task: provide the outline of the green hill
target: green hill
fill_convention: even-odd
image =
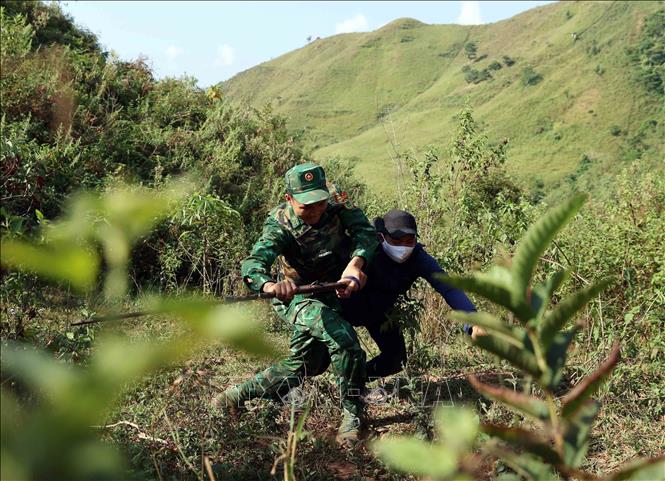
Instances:
[[[269,102],[275,111],[289,117],[292,128],[304,130],[316,159],[334,156],[358,157],[357,169],[374,189],[389,190],[396,172],[391,156],[394,145],[401,149],[419,149],[429,144],[447,146],[456,123],[454,117],[468,97],[478,119],[486,125],[492,139],[509,138],[508,170],[527,186],[543,183],[547,189],[573,182],[583,173],[613,172],[622,161],[642,157],[646,163],[663,161],[663,125],[662,96],[650,93],[635,80],[636,68],[628,50],[638,43],[646,17],[663,8],[661,2],[565,2],[533,9],[507,20],[482,26],[428,25],[412,19],[399,19],[373,32],[338,35],[314,41],[304,47],[246,71],[223,83],[226,96],[260,107]],[[470,58],[465,46],[472,42],[476,47],[476,58]]]

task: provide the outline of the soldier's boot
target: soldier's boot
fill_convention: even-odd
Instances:
[[[337,433],[336,439],[337,443],[343,446],[351,446],[358,442],[361,433],[362,425],[361,416],[355,414],[345,409],[343,411],[343,419]]]
[[[246,411],[244,407],[243,401],[240,390],[238,386],[234,386],[213,397],[211,404],[212,409],[216,414],[229,415],[232,417],[238,417],[241,413]]]

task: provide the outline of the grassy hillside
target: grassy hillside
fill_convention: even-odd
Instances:
[[[259,106],[269,102],[277,112],[288,116],[292,127],[306,131],[315,159],[335,156],[358,157],[358,170],[373,188],[388,191],[394,183],[396,170],[390,155],[394,145],[401,149],[418,149],[429,144],[448,145],[455,123],[454,117],[468,97],[478,119],[485,123],[493,139],[509,138],[509,169],[526,187],[543,183],[547,189],[573,182],[581,171],[596,173],[616,170],[629,156],[637,132],[650,148],[646,153],[639,152],[647,163],[663,159],[662,97],[647,94],[634,80],[635,70],[626,50],[637,41],[645,18],[663,6],[658,2],[579,2],[554,4],[534,9],[505,21],[481,26],[427,25],[412,19],[399,19],[374,32],[339,35],[316,41],[300,49],[246,71],[224,83],[227,96]],[[492,77],[478,83],[467,83],[463,69],[486,70]],[[469,59],[465,46],[472,41],[478,47],[475,59]],[[525,69],[532,68],[533,85],[526,85]],[[497,70],[487,69],[494,61],[501,65]],[[504,56],[516,61],[508,67]]]

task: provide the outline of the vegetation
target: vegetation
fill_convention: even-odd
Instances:
[[[332,117],[323,121],[301,105],[307,116],[288,119],[290,100],[256,109],[229,100],[238,94],[236,80],[203,92],[192,78],[156,80],[144,60],[120,61],[102,50],[93,35],[75,26],[54,4],[9,1],[1,7],[2,479],[270,479],[282,464],[285,479],[404,479],[402,472],[445,477],[452,473],[483,479],[515,479],[507,465],[521,476],[540,479],[553,470],[564,479],[571,468],[591,478],[616,474],[621,464],[661,454],[665,344],[665,179],[654,160],[662,160],[662,121],[654,112],[659,94],[618,74],[634,57],[609,58],[619,40],[633,31],[626,12],[645,13],[645,26],[656,7],[648,4],[607,7],[615,16],[591,29],[572,48],[568,32],[547,52],[566,48],[572,60],[586,57],[584,41],[596,36],[604,69],[602,85],[590,65],[568,81],[531,44],[513,49],[485,41],[487,35],[508,34],[511,22],[476,28],[478,44],[509,67],[506,52],[547,79],[537,89],[520,86],[520,69],[492,70],[495,81],[466,85],[461,76],[467,27],[448,30],[404,19],[357,37],[363,46],[372,40],[354,67],[375,70],[395,97],[375,98],[346,81],[339,71],[319,93]],[[315,141],[330,142],[319,129],[366,125],[369,137],[354,139],[339,154],[354,152],[361,139],[368,159],[357,163],[338,156],[325,160],[328,176],[371,217],[397,206],[414,212],[421,240],[450,273],[487,272],[448,280],[470,291],[490,336],[469,344],[454,323],[443,322],[449,307],[429,287],[418,282],[392,315],[408,335],[409,362],[403,374],[377,386],[386,392],[385,402],[368,405],[368,446],[385,437],[378,455],[365,444],[346,452],[333,445],[338,409],[331,372],[306,382],[284,405],[266,400],[253,401],[250,414],[233,421],[209,410],[209,401],[221,389],[256,372],[266,362],[262,357],[288,348],[288,330],[259,302],[239,309],[214,303],[221,295],[243,294],[237,264],[257,236],[267,210],[281,199],[283,171],[304,159]],[[620,340],[622,358],[602,385],[592,386],[602,408],[591,431],[573,419],[573,395]],[[548,6],[527,19],[562,28],[561,8],[573,11],[564,28],[584,26],[596,7],[590,4]],[[105,325],[72,326],[71,321],[120,310],[149,310],[154,314]],[[322,48],[341,66],[338,49],[348,38],[324,39],[275,61],[306,63],[311,48]],[[416,134],[399,129],[405,113],[425,109],[431,126]],[[409,58],[409,67],[372,63],[391,50],[390,40]],[[605,82],[615,91],[612,111],[589,93],[591,79],[600,90]],[[561,105],[531,97],[533,91],[560,84]],[[567,229],[560,229],[582,200],[571,193],[580,189],[594,194]],[[566,352],[559,323],[581,325]],[[374,163],[372,129],[380,128],[379,147],[392,158]],[[271,91],[254,72],[243,76],[243,88]],[[486,282],[498,273],[503,295],[487,297]],[[422,41],[435,41],[437,65],[422,54]],[[525,441],[551,436],[552,444],[524,443],[515,449],[515,432]],[[438,402],[467,405],[465,411],[430,409]],[[352,97],[370,120],[362,122],[346,102]],[[359,332],[368,357],[377,351],[365,332]],[[517,360],[503,340],[525,346]],[[364,180],[387,187],[391,195],[365,187]],[[653,34],[649,28],[634,32],[636,42]],[[417,435],[391,447],[393,435]],[[546,418],[535,419],[524,409],[535,406]],[[530,396],[528,406],[501,403]],[[301,81],[302,102],[314,86]],[[595,111],[592,130],[581,119]],[[367,179],[368,165],[382,174]],[[548,158],[550,146],[567,144]]]
[[[521,81],[524,86],[532,86],[536,85],[542,81],[542,75],[538,73],[534,70],[532,66],[528,66],[523,68],[521,74]]]
[[[492,126],[490,134],[494,141],[509,137],[511,144],[506,170],[522,186],[530,185],[534,176],[540,176],[550,201],[561,197],[557,187],[566,186],[566,177],[575,171],[577,159],[585,152],[595,151],[600,161],[586,176],[616,175],[624,166],[616,159],[622,159],[627,137],[615,139],[608,133],[611,125],[618,125],[625,131],[636,131],[645,120],[662,118],[662,99],[654,98],[636,77],[638,68],[625,49],[638,45],[647,33],[647,19],[663,8],[657,2],[567,3],[555,2],[513,17],[510,21],[478,26],[417,24],[407,32],[415,38],[410,43],[400,43],[402,18],[374,32],[337,36],[284,55],[246,71],[223,84],[228,100],[260,107],[271,102],[275,111],[289,117],[289,127],[305,132],[303,139],[317,160],[335,157],[357,158],[356,170],[374,191],[392,196],[397,167],[388,161],[389,142],[414,147],[424,154],[429,144],[448,144],[455,129],[454,117],[468,98],[478,119]],[[487,65],[470,63],[464,45],[471,41],[481,48],[489,63],[498,59],[506,68],[491,72],[494,82],[468,83],[462,68],[467,65],[481,72]],[[663,156],[663,121],[648,135],[650,148],[643,160],[656,169]],[[533,130],[544,117],[551,120],[565,143],[550,135],[534,139]],[[535,88],[522,87],[521,69],[529,64],[544,80]],[[383,105],[392,105],[390,118],[377,116]],[[601,50],[590,59],[586,49],[594,44]],[[593,68],[601,64],[604,72],[600,80]],[[654,49],[661,29],[654,28]],[[576,43],[570,39],[574,32],[581,36]],[[373,49],[361,48],[371,41]],[[543,103],[543,94],[552,100]]]
[[[665,9],[661,9],[648,17],[643,27],[639,43],[630,52],[632,61],[637,67],[637,77],[648,91],[661,95],[665,94],[665,37],[663,34],[665,27]]]
[[[468,58],[472,60],[476,58],[477,56],[477,46],[475,42],[467,42],[464,46],[465,54],[466,52],[467,58]]]
[[[588,451],[591,426],[599,412],[600,404],[590,399],[602,386],[619,361],[619,343],[615,344],[609,357],[597,370],[569,388],[561,398],[561,409],[557,408],[555,398],[563,379],[568,350],[581,325],[565,329],[574,315],[611,283],[610,277],[575,292],[548,309],[555,293],[570,274],[567,270],[558,270],[542,284],[533,284],[532,277],[540,256],[545,252],[556,234],[574,215],[585,200],[585,196],[579,195],[549,211],[529,229],[516,249],[510,268],[495,266],[487,272],[469,277],[441,277],[448,283],[469,292],[476,293],[509,311],[516,322],[506,322],[486,312],[454,313],[452,319],[483,327],[488,333],[475,339],[475,345],[497,356],[526,375],[525,392],[488,385],[471,376],[470,381],[474,388],[488,398],[506,405],[523,419],[535,420],[536,427],[530,429],[486,423],[479,428],[488,438],[480,449],[485,455],[498,457],[517,473],[501,479],[555,480],[554,472],[566,479],[599,479],[578,469]],[[380,456],[397,469],[436,479],[458,479],[465,475],[477,477],[479,463],[463,459],[469,456],[478,429],[473,414],[466,412],[440,414],[437,423],[442,442],[436,447],[416,439],[400,438],[379,441],[376,448]],[[665,457],[626,466],[605,479],[657,479],[665,468]],[[545,400],[530,394],[534,387],[544,394]]]

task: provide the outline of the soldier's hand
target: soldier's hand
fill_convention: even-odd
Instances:
[[[487,335],[486,331],[482,328],[478,326],[472,326],[472,331],[471,336],[473,340],[477,339],[477,337]]]
[[[291,281],[287,279],[276,283],[270,282],[266,282],[263,287],[263,292],[270,293],[274,293],[279,300],[287,302],[293,299],[296,289],[296,285]]]

